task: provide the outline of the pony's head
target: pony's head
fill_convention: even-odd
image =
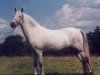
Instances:
[[[11,22],[10,21],[10,26],[13,28],[15,28],[19,25],[23,23],[23,8],[19,11],[15,9],[15,14]]]

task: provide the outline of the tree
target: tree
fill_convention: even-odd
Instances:
[[[100,27],[97,25],[94,31],[95,32],[91,32],[87,34],[89,41],[90,50],[92,54],[95,54],[100,55]]]
[[[11,35],[13,36],[9,36],[5,39],[4,43],[1,44],[1,48],[2,54],[1,55],[11,56],[15,56],[20,55],[18,56],[26,55],[30,53],[31,52],[27,50],[30,50],[26,47],[27,45],[25,44],[27,44],[24,40],[23,42],[23,38],[19,35]]]
[[[95,33],[99,33],[100,32],[100,28],[97,24],[95,31]]]

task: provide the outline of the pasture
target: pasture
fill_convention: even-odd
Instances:
[[[67,56],[63,57],[44,57],[44,66],[45,74],[48,75],[52,75],[50,74],[55,75],[60,75],[64,74],[71,75],[82,75],[82,69],[80,61],[75,57],[73,56]],[[0,74],[5,74],[3,75],[11,74],[15,75],[13,74],[24,75],[32,75],[34,73],[34,69],[32,63],[32,57],[26,56],[22,57],[0,57]],[[94,75],[100,75],[100,55],[99,57],[93,56],[91,57],[93,72],[94,70]]]

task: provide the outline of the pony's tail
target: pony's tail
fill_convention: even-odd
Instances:
[[[89,59],[90,57],[89,46],[87,37],[84,31],[82,30],[80,30],[83,37],[83,47],[84,51],[86,54]]]

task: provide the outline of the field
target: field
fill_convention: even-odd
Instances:
[[[44,66],[45,74],[48,75],[52,75],[50,74],[55,75],[60,75],[64,74],[69,75],[82,75],[82,67],[80,62],[76,57],[72,56],[73,57],[44,57]],[[15,75],[13,74],[24,75],[32,75],[34,73],[34,69],[32,63],[32,57],[25,56],[23,57],[0,57],[0,75],[4,74],[5,75],[11,74]],[[93,56],[91,57],[93,72],[94,70],[94,75],[100,75],[100,57]]]

